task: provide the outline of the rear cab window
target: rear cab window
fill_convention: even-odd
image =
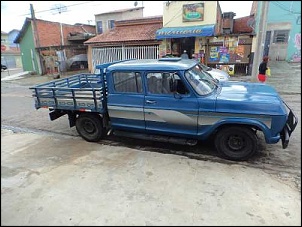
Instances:
[[[143,93],[143,89],[142,82],[141,74],[138,72],[114,72],[112,75],[113,79],[114,89],[115,92],[122,93]]]

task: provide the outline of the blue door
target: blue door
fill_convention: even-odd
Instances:
[[[141,74],[138,72],[130,72],[113,72],[111,77],[108,78],[113,86],[108,86],[108,96],[107,100],[108,112],[110,119],[112,128],[117,129],[129,131],[145,131],[144,110],[143,112],[144,100],[144,90],[143,90]]]
[[[146,131],[150,133],[156,133],[174,136],[189,136],[193,139],[197,134],[198,106],[197,98],[190,92],[185,83],[181,81],[180,76],[172,73],[154,72],[145,74],[146,88],[146,94],[144,102],[144,108],[146,127]],[[173,75],[176,78],[178,94],[175,94],[170,91],[170,81]]]

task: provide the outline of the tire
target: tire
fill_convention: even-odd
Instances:
[[[244,127],[240,126],[234,126],[230,127],[227,127],[220,130],[217,134],[215,140],[215,145],[218,152],[220,156],[227,159],[237,161],[241,161],[246,160],[252,156],[257,152],[257,146],[258,142],[256,134],[249,128]]]
[[[104,130],[101,117],[97,115],[89,114],[80,114],[76,120],[76,129],[80,136],[84,139],[89,142],[97,142],[101,140],[104,134]]]

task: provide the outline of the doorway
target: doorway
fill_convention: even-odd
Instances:
[[[267,31],[266,34],[264,47],[264,51],[263,56],[268,56],[269,54],[269,50],[271,35],[271,31]]]
[[[195,49],[195,37],[184,37],[186,38],[182,38],[180,43],[181,45],[181,55],[185,49],[186,50],[189,57],[191,60],[193,53],[194,55]]]

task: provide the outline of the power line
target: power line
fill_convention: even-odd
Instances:
[[[67,7],[70,7],[80,5],[90,3],[95,1],[87,1],[89,2],[85,2],[69,5],[65,6]],[[52,11],[54,9],[50,9],[46,10],[36,11],[35,14],[40,13]],[[30,15],[30,13],[26,13],[28,14],[18,15],[21,16],[25,16]]]
[[[175,15],[167,22],[162,26],[164,27],[170,23],[170,21],[171,23],[173,19],[178,16],[182,14],[182,9],[183,11],[182,7],[176,14],[175,12]],[[188,3],[190,3],[190,1],[185,2]],[[169,5],[169,0],[168,3]],[[169,6],[168,4],[167,6]]]
[[[280,2],[276,1],[271,1],[273,4],[282,9],[292,14],[301,14],[301,10],[300,12],[297,12],[287,9],[286,6],[282,5]]]

